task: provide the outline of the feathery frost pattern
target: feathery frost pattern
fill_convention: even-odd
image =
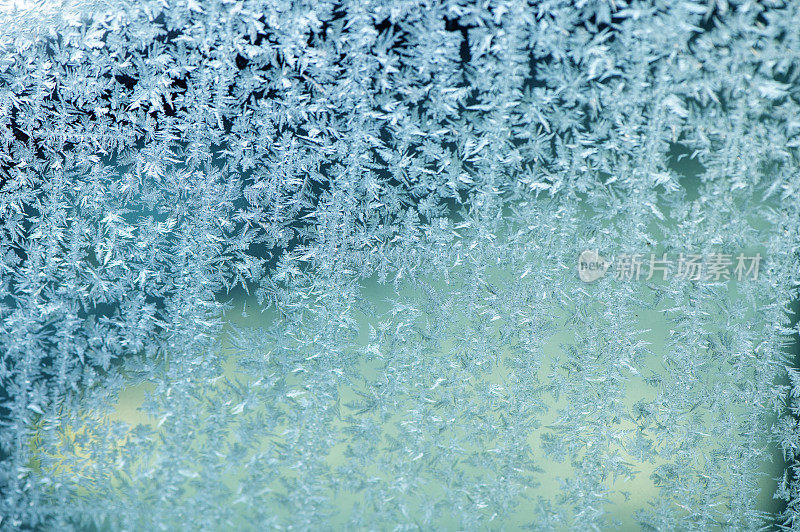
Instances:
[[[779,0],[641,1],[192,0],[30,1],[0,7],[0,530],[263,530],[507,530],[750,530],[800,527],[800,378],[795,311],[800,283],[800,3]],[[594,274],[578,277],[579,255]]]

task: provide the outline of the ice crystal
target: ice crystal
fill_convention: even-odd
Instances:
[[[515,529],[741,529],[800,526],[800,389],[795,312],[800,275],[799,135],[800,3],[773,0],[641,1],[191,0],[39,1],[0,6],[0,527],[7,529]],[[583,280],[576,273],[580,256],[602,259],[608,271]],[[692,275],[668,275],[667,257],[693,257]],[[738,259],[760,256],[758,274]]]

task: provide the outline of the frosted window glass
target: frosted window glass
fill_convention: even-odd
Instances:
[[[416,2],[126,1],[16,2],[0,7],[0,529],[152,530],[193,529],[436,530],[752,530],[796,526],[799,371],[797,332],[800,213],[798,176],[797,4],[770,2]]]

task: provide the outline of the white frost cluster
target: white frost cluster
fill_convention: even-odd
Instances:
[[[800,3],[787,0],[435,0],[135,0],[53,2],[40,0],[0,7],[0,529],[172,530],[177,529],[429,530],[536,529],[754,530],[770,526],[800,527],[800,373],[791,308],[800,284]],[[586,284],[577,275],[577,257],[587,249],[605,255],[760,252],[764,259],[757,279],[627,281],[610,274]],[[759,505],[763,467],[777,454],[785,461],[773,512]],[[143,390],[141,424],[121,420],[117,404],[132,389]],[[626,482],[649,487],[647,501],[628,511]],[[663,338],[641,325],[657,318],[666,324]]]

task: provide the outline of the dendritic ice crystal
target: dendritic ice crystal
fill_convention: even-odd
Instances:
[[[0,530],[750,530],[800,528],[800,358],[797,321],[800,257],[800,2],[785,0],[431,0],[181,0],[0,0]]]

